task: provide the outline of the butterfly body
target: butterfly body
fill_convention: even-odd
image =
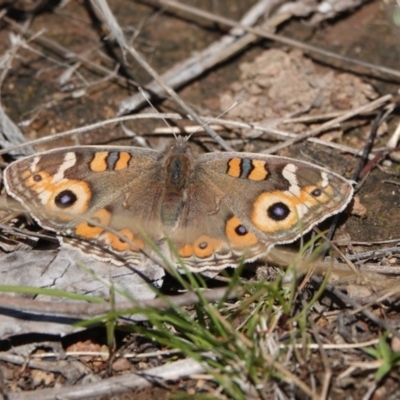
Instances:
[[[288,158],[250,153],[210,153],[195,157],[185,139],[179,139],[166,155],[153,150],[131,147],[82,146],[53,150],[18,160],[6,168],[4,175],[5,186],[9,194],[24,205],[41,226],[57,233],[62,243],[76,247],[98,258],[116,263],[125,262],[135,264],[142,263],[146,253],[154,251],[150,243],[162,248],[168,239],[173,248],[167,256],[173,264],[179,265],[181,261],[194,271],[216,271],[264,256],[274,245],[292,242],[324,219],[343,210],[351,199],[353,192],[351,184],[339,175],[311,164]]]

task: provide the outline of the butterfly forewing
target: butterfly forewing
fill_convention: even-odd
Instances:
[[[205,182],[239,219],[247,229],[268,246],[292,242],[301,235],[326,218],[343,210],[352,198],[353,190],[352,185],[345,179],[327,170],[305,162],[287,158],[275,156],[259,155],[251,153],[224,153],[222,154],[208,154],[200,157],[196,168],[199,178]]]

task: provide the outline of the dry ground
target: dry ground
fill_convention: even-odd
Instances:
[[[360,158],[352,153],[366,147],[377,111],[385,112],[394,105],[378,129],[369,161],[357,179],[360,184],[355,204],[340,219],[334,238],[340,249],[362,271],[356,280],[344,270],[333,271],[334,287],[349,297],[340,299],[330,286],[309,315],[324,343],[344,344],[343,349],[325,349],[329,365],[319,352],[305,353],[287,367],[323,398],[342,399],[383,398],[394,399],[400,397],[399,372],[399,351],[400,319],[396,290],[400,261],[400,154],[384,152],[399,120],[395,96],[367,113],[361,113],[316,136],[329,143],[336,143],[344,147],[334,149],[323,144],[304,140],[279,150],[276,154],[314,162],[352,180]],[[137,85],[144,87],[151,80],[147,72],[128,55],[126,61],[104,22],[99,20],[89,1],[69,1],[61,8],[49,1],[16,1],[4,4],[0,18],[0,64],[1,104],[8,117],[19,126],[26,140],[33,140],[115,117],[124,100],[137,93]],[[257,41],[183,85],[178,94],[203,117],[215,116],[229,108],[238,97],[242,98],[241,104],[229,112],[225,118],[300,134],[317,127],[328,120],[398,90],[399,76],[310,53],[266,39]],[[0,384],[4,398],[21,399],[29,392],[73,384],[85,384],[162,365],[171,359],[168,355],[144,357],[143,353],[166,349],[149,340],[118,331],[115,347],[138,357],[109,360],[92,354],[69,358],[66,353],[107,351],[105,333],[101,327],[60,337],[48,337],[41,332],[0,337]],[[156,6],[153,2],[117,0],[108,2],[126,37],[160,75],[218,40],[229,28],[225,25],[183,12]],[[373,1],[324,21],[315,13],[304,19],[292,17],[278,27],[278,33],[348,56],[389,68],[398,68],[400,31],[390,21],[395,10],[394,5]],[[216,398],[229,398],[227,392],[218,392],[218,385],[208,376],[170,382],[158,382],[136,395],[129,391],[118,398],[166,399],[180,391],[183,398],[201,393]],[[77,144],[139,145],[118,123],[84,133],[36,145],[36,151]],[[282,142],[282,137],[248,128],[231,126],[218,132],[237,151],[261,152]],[[383,361],[367,357],[362,351],[346,348],[345,344],[376,342],[390,328],[391,332],[389,343],[391,354],[397,355],[389,375],[375,384],[374,374]],[[126,128],[144,138],[151,147],[163,151],[171,144],[171,135],[153,133],[156,127],[166,127],[161,121],[140,120],[125,122]],[[254,1],[199,1],[189,2],[193,6],[239,21]],[[49,368],[44,364],[28,365],[30,356],[54,352],[62,356],[59,360],[71,365]],[[215,151],[219,147],[203,133],[196,133],[192,139],[196,152]],[[283,397],[310,398],[300,390],[287,383],[280,388]],[[154,102],[161,112],[181,112],[175,101],[168,99]],[[10,255],[20,244],[18,237],[7,235],[2,249]],[[273,377],[270,389],[253,397],[271,398],[276,395]],[[57,246],[42,239],[34,248],[49,251]],[[332,374],[328,394],[323,391],[327,368]],[[349,312],[366,303],[370,314]],[[310,297],[317,289],[315,282],[310,282],[306,292]],[[175,284],[167,280],[163,288],[169,293],[174,291]],[[267,271],[263,268],[245,278],[261,277]],[[73,375],[78,361],[85,368],[81,374]],[[3,226],[9,221],[9,211],[3,210]],[[287,329],[284,321],[279,321],[280,335]],[[14,158],[3,154],[3,167]],[[0,304],[0,315],[7,315],[8,309]],[[319,228],[329,229],[330,220]],[[16,34],[25,40],[16,44]],[[316,118],[334,112],[330,118]],[[316,269],[320,272],[325,266],[322,262]],[[117,398],[105,394],[102,398]]]

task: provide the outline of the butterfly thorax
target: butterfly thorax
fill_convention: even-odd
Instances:
[[[173,146],[165,161],[165,187],[161,205],[161,215],[163,226],[172,228],[177,225],[180,216],[187,199],[190,182],[190,178],[192,171],[192,154],[190,149],[186,142],[178,141],[175,146]]]

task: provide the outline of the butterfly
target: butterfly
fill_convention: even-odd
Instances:
[[[277,156],[237,152],[211,153],[195,156],[185,138],[178,138],[167,154],[144,148],[103,146],[78,146],[47,151],[15,161],[4,170],[4,183],[8,194],[20,202],[42,227],[55,232],[62,244],[80,249],[84,253],[117,264],[126,263],[138,266],[156,248],[162,249],[172,264],[178,266],[183,262],[189,269],[196,272],[219,271],[227,267],[235,267],[243,261],[253,261],[268,254],[275,245],[293,242],[321,221],[344,210],[352,198],[353,190],[351,183],[342,177],[328,170],[303,161]]]

